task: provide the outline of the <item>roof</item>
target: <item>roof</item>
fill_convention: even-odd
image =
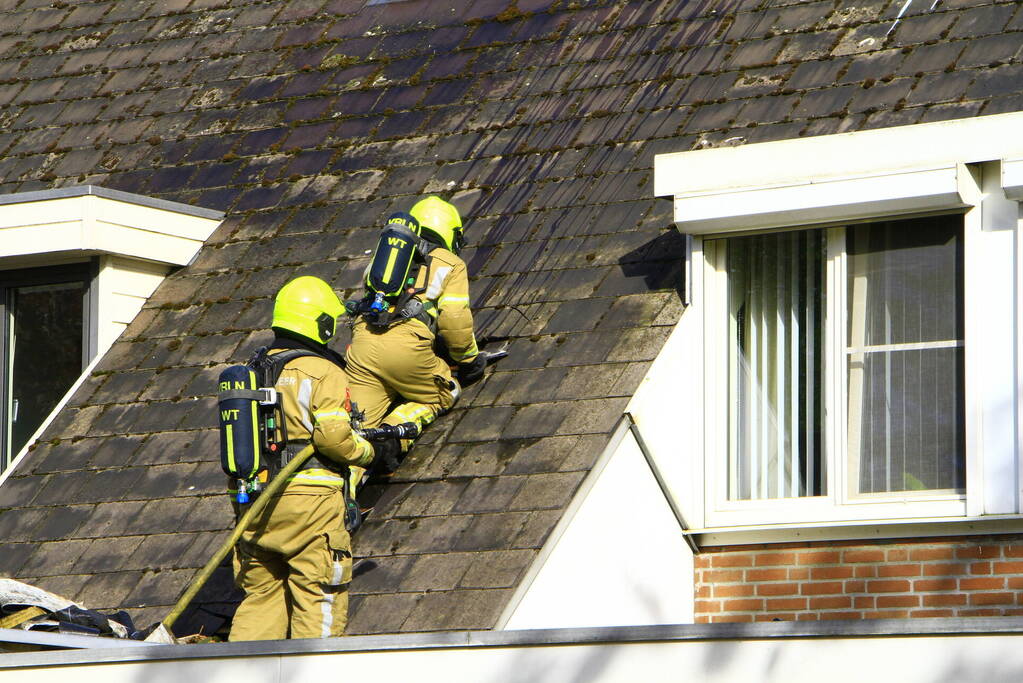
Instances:
[[[410,0],[375,4],[356,0],[142,0],[133,3],[2,0],[0,7],[0,194],[90,184],[226,212],[227,218],[192,263],[167,279],[0,490],[0,572],[99,608],[128,608],[142,624],[162,618],[232,523],[218,465],[214,381],[223,365],[242,360],[264,339],[274,291],[295,274],[316,274],[352,295],[383,217],[431,191],[451,199],[466,217],[471,288],[478,333],[510,339],[510,356],[427,431],[392,482],[368,492],[376,509],[355,540],[356,556],[367,560],[353,583],[350,634],[491,628],[609,437],[612,427],[681,313],[681,239],[672,227],[672,202],[651,196],[655,154],[1023,110],[1023,9],[1018,3],[965,0],[910,3],[876,0],[677,2],[673,0]],[[181,626],[216,628],[235,600],[225,566]]]

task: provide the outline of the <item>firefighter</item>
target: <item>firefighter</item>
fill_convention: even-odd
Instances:
[[[457,208],[436,196],[428,196],[415,204],[409,212],[419,225],[419,233],[431,247],[416,277],[415,290],[424,290],[415,298],[423,304],[421,313],[385,328],[369,325],[365,319],[357,318],[353,324],[352,341],[345,355],[352,399],[364,414],[363,427],[414,423],[420,430],[452,407],[461,388],[481,378],[487,362],[479,353],[474,335],[466,265],[458,255],[463,242],[462,223]],[[456,368],[454,377],[447,361],[435,353],[435,340],[438,335]],[[400,442],[400,451],[407,451],[412,441],[405,439]],[[362,473],[354,469],[354,482],[360,479]],[[394,448],[385,441],[384,447]]]
[[[373,446],[352,431],[346,404],[348,384],[341,355],[325,346],[334,334],[337,321],[344,308],[329,285],[317,277],[301,276],[284,285],[275,298],[272,326],[275,336],[270,353],[287,349],[302,349],[315,353],[287,361],[275,386],[282,400],[288,436],[288,452],[292,455],[310,442],[315,446],[315,455],[291,477],[282,492],[257,517],[236,546],[234,561],[236,583],[246,592],[231,624],[230,641],[342,636],[347,620],[348,592],[352,564],[350,536],[345,524],[348,465],[368,466],[374,458]]]

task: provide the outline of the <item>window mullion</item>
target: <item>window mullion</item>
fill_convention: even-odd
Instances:
[[[847,435],[846,413],[847,397],[847,377],[845,361],[845,334],[847,322],[846,263],[846,230],[840,227],[827,230],[827,272],[825,292],[826,299],[824,328],[825,340],[825,419],[823,423],[825,434],[825,452],[821,461],[826,469],[827,495],[832,504],[842,504],[847,498],[846,485],[848,474],[846,461]]]

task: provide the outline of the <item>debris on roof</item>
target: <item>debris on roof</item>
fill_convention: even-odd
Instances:
[[[0,628],[53,632],[68,634],[87,635],[139,640],[144,639],[148,632],[138,630],[127,612],[119,611],[112,614],[105,614],[88,609],[82,605],[31,585],[10,579],[0,579]]]

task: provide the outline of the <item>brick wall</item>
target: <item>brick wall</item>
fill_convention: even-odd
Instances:
[[[695,560],[696,600],[696,622],[936,617],[1023,615],[1023,536],[1012,536],[898,540],[877,543],[847,542],[784,544],[704,549]]]

